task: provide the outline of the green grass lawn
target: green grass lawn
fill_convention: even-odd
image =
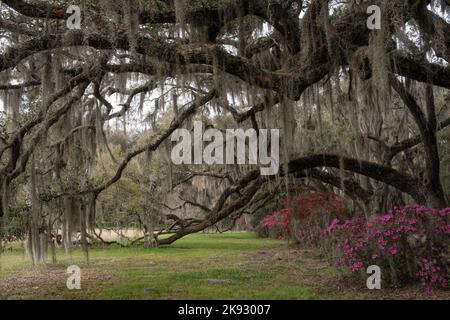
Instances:
[[[34,268],[30,266],[30,262],[19,249],[3,254],[1,259],[2,267],[0,274],[0,298],[8,299],[194,299],[365,299],[369,293],[360,287],[343,290],[337,282],[336,271],[308,251],[290,247],[283,241],[257,238],[254,234],[243,232],[232,232],[221,234],[199,234],[191,235],[169,246],[153,249],[146,249],[140,246],[129,248],[122,248],[114,246],[90,249],[90,264],[87,265],[81,251],[75,249],[69,257],[59,252],[57,265],[50,264]],[[65,271],[68,265],[79,265],[82,271],[81,290],[69,291],[66,286],[67,275]]]

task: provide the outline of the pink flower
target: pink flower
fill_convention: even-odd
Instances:
[[[355,272],[361,270],[363,267],[364,266],[362,262],[360,261],[356,261],[358,262],[355,262],[351,265],[350,270],[351,272]]]
[[[391,246],[388,251],[390,254],[394,256],[395,255],[399,252],[398,251],[397,247],[393,246]]]

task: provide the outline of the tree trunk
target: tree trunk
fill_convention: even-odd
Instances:
[[[0,259],[3,252],[3,219],[3,215],[2,202],[0,199]],[[0,266],[0,271],[1,269],[1,264]]]
[[[436,132],[437,126],[437,120],[435,112],[435,103],[434,94],[432,86],[428,85],[426,87],[426,104],[428,120],[425,126],[426,130],[424,131],[422,136],[425,148],[425,153],[426,165],[424,186],[426,189],[426,197],[428,205],[435,208],[443,208],[447,206],[447,201],[440,178],[440,161],[437,138]]]
[[[82,204],[79,211],[80,217],[81,240],[81,244],[86,261],[89,265],[89,251],[87,237],[86,213],[86,205]],[[81,198],[80,201],[82,201]]]
[[[440,179],[440,162],[436,132],[437,126],[437,120],[435,112],[435,106],[434,95],[432,86],[427,85],[425,89],[426,106],[427,114],[424,113],[414,97],[401,82],[392,76],[390,80],[392,86],[399,95],[412,115],[419,130],[422,141],[424,145],[425,155],[425,174],[422,188],[422,192],[428,206],[436,208],[442,208],[447,206],[447,201]]]

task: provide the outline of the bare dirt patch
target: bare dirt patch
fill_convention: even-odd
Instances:
[[[0,299],[23,299],[28,297],[52,299],[53,298],[68,298],[81,299],[88,298],[94,292],[100,290],[101,286],[111,283],[117,280],[117,276],[111,274],[110,270],[106,271],[102,271],[97,268],[89,267],[82,268],[81,279],[81,290],[72,290],[67,289],[66,283],[69,276],[66,272],[66,267],[58,265],[56,266],[43,266],[30,269],[11,276],[7,276],[0,279]]]

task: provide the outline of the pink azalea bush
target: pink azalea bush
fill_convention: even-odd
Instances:
[[[284,239],[289,237],[289,228],[292,218],[292,212],[288,209],[282,209],[282,210],[274,212],[266,216],[260,223],[260,227],[266,229],[269,233],[269,235],[278,239]]]
[[[346,209],[343,200],[327,193],[301,191],[295,199],[285,201],[285,208],[270,214],[261,221],[259,228],[264,229],[270,236],[282,239],[291,239],[305,246],[314,247],[344,270],[348,270],[351,274],[360,274],[365,280],[367,277],[366,270],[369,265],[378,265],[382,270],[383,284],[397,285],[420,281],[426,290],[448,287],[450,266],[449,258],[450,236],[450,208],[437,210],[420,205],[410,205],[403,208],[396,208],[384,215],[369,218],[359,215],[352,217]]]
[[[364,270],[371,265],[379,265],[383,271],[383,280],[394,285],[419,279],[428,291],[434,287],[447,288],[449,279],[450,209],[437,210],[419,205],[411,205],[403,208],[397,208],[382,216],[376,216],[368,221],[364,218],[358,217],[342,222],[335,218],[322,233],[322,240],[338,248],[340,253],[337,262],[338,266],[345,267],[352,273],[360,272],[366,276]]]
[[[332,219],[336,217],[349,217],[350,213],[346,209],[344,200],[333,193],[299,190],[297,196],[293,199],[288,199],[284,201],[284,209],[274,212],[266,216],[260,223],[259,228],[263,229],[271,236],[280,239],[291,239],[306,246],[315,245],[322,229],[327,226]]]
[[[344,199],[331,192],[305,191],[301,191],[295,199],[285,201],[285,205],[292,212],[292,219],[290,232],[291,236],[296,242],[308,247],[316,246],[322,230],[335,218],[348,218],[352,215],[347,209]]]

